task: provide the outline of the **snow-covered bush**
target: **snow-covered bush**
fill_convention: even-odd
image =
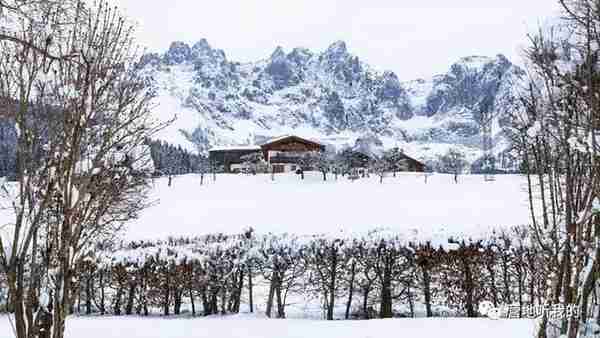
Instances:
[[[350,234],[303,236],[284,234],[256,235],[251,228],[239,235],[216,234],[193,238],[173,238],[162,241],[145,241],[98,247],[94,256],[87,257],[77,268],[76,292],[80,301],[75,311],[88,314],[148,314],[158,311],[164,315],[179,314],[185,311],[204,315],[238,313],[243,303],[253,310],[258,303],[268,316],[284,318],[291,297],[308,302],[319,300],[325,319],[336,319],[339,315],[336,309],[345,308],[345,319],[401,316],[436,315],[476,316],[479,303],[489,301],[494,305],[517,304],[523,312],[527,305],[543,303],[548,272],[544,256],[531,246],[530,234],[522,227],[511,231],[495,234],[484,240],[450,239],[448,243],[438,247],[428,242],[411,242],[399,234],[381,230],[360,234]],[[256,299],[254,289],[264,290],[256,294],[264,298]]]

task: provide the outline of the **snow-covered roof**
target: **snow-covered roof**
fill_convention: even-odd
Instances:
[[[261,144],[262,146],[273,143],[289,138],[294,138],[307,141],[313,143],[317,144],[321,144],[320,142],[310,139],[301,137],[296,135],[285,135],[281,136],[269,139]]]
[[[294,135],[285,135],[269,139],[259,145],[238,145],[224,146],[214,147],[208,150],[209,152],[218,151],[233,151],[238,150],[242,151],[257,150],[262,150],[261,146],[264,146],[276,142],[289,138],[294,138],[307,141],[307,142],[311,142],[320,145],[320,143],[316,141],[304,138]]]
[[[260,150],[261,148],[260,146],[254,145],[234,145],[232,146],[215,147],[208,150],[211,151],[221,151],[240,150]]]

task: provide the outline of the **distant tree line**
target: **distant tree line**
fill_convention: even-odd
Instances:
[[[174,175],[193,173],[200,173],[201,171],[206,169],[208,161],[206,157],[195,154],[179,146],[175,146],[163,141],[157,140],[149,140],[148,142],[150,146],[152,159],[155,167],[155,175],[159,176]]]
[[[401,235],[383,231],[375,231],[359,236],[336,236],[256,235],[251,229],[240,235],[211,235],[200,237],[101,246],[77,266],[73,286],[73,301],[69,311],[82,314],[147,315],[158,312],[164,315],[181,314],[185,310],[195,316],[238,313],[243,303],[252,311],[256,311],[257,294],[264,298],[257,301],[265,305],[261,309],[268,317],[284,318],[292,298],[306,301],[319,299],[325,319],[361,319],[417,316],[417,306],[426,310],[421,314],[429,317],[447,315],[477,317],[480,302],[489,301],[494,305],[513,304],[524,317],[525,306],[543,304],[548,274],[546,257],[527,244],[532,240],[527,230],[516,228],[480,241],[449,240],[445,245],[412,242]],[[268,291],[255,294],[256,287]]]
[[[155,175],[161,176],[194,173],[198,173],[207,167],[207,161],[206,157],[192,153],[180,146],[175,146],[163,141],[157,140],[148,140],[151,150],[151,155],[155,169]],[[0,118],[0,177],[7,177],[12,180],[16,172],[16,142],[17,138],[16,131],[14,127],[14,121],[8,118]]]

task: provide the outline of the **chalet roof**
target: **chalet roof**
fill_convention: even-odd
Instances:
[[[425,166],[425,162],[424,164],[423,162],[416,159],[410,156],[403,152],[403,156],[409,160],[411,160],[415,162],[419,163],[424,166]]]
[[[214,147],[210,149],[209,148],[209,152],[226,151],[237,151],[235,150],[244,151],[249,151],[254,150],[258,151],[261,150],[261,147],[257,145],[232,145],[234,146],[230,146]]]
[[[262,147],[269,145],[288,139],[293,139],[301,142],[308,143],[316,145],[320,147],[324,147],[325,146],[318,142],[317,141],[311,140],[294,135],[285,135],[277,137],[267,140],[268,141],[262,143],[261,146]]]
[[[268,144],[282,140],[283,140],[287,138],[294,136],[292,135],[282,135],[277,137],[271,138],[260,144],[263,145]]]

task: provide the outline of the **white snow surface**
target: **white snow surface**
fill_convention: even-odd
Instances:
[[[68,317],[66,327],[66,338],[102,338],[106,337],[123,338],[143,337],[148,338],[186,338],[190,337],[199,338],[303,338],[307,337],[318,338],[352,338],[421,337],[502,338],[506,337],[517,338],[533,336],[533,321],[512,319],[494,320],[483,318],[474,319],[460,318],[439,318],[397,319],[358,321],[323,321],[286,319],[282,320],[261,318],[247,315],[237,315],[225,317],[216,317],[189,319],[185,318],[168,320],[157,317],[142,318],[136,317]],[[0,337],[12,337],[9,320],[3,315],[0,319]]]
[[[130,223],[124,235],[125,240],[155,239],[168,237],[191,236],[213,233],[240,233],[250,225],[259,233],[292,233],[301,235],[347,233],[364,233],[377,229],[387,229],[421,241],[447,242],[448,236],[481,238],[489,236],[491,232],[529,223],[529,217],[524,178],[518,175],[498,175],[495,182],[485,182],[482,175],[462,175],[456,185],[451,175],[435,174],[429,177],[426,185],[423,173],[400,173],[397,177],[387,176],[381,185],[375,176],[352,182],[340,176],[337,182],[330,173],[326,183],[319,172],[308,172],[304,181],[293,173],[277,174],[272,182],[270,175],[249,175],[219,174],[214,182],[212,175],[206,175],[201,187],[199,175],[185,175],[174,178],[172,187],[168,187],[167,179],[156,179],[151,196],[155,204],[143,211],[140,218]]]

